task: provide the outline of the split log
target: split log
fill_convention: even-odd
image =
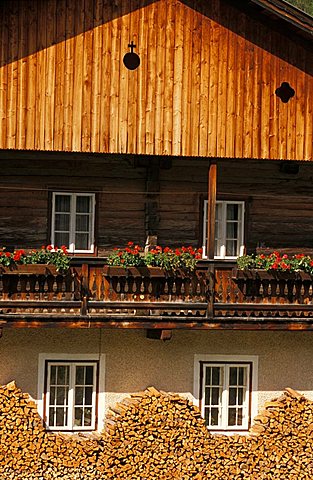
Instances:
[[[150,387],[146,390],[132,395],[114,407],[108,414],[105,431],[100,435],[47,433],[38,414],[34,401],[16,387],[15,382],[0,388],[0,478],[4,480],[82,480],[137,480],[256,480],[311,480],[313,476],[313,403],[290,388],[278,399],[266,403],[264,408],[255,419],[248,436],[210,434],[207,430],[198,408],[176,394],[169,394]]]

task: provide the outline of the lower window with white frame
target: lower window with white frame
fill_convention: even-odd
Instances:
[[[63,356],[40,354],[39,361],[38,409],[45,423],[47,429],[58,431],[92,431],[98,429],[99,417],[99,405],[101,401],[101,405],[100,423],[103,418],[104,388],[103,371],[104,355],[86,355],[72,355],[68,354]],[[101,370],[102,368],[102,379],[100,379]],[[102,428],[102,422],[99,427]]]
[[[202,415],[209,430],[216,431],[246,431],[250,428],[251,417],[257,414],[256,407],[256,390],[257,360],[254,358],[250,361],[236,359],[232,360],[224,360],[221,358],[211,359],[198,361],[199,389],[199,402]]]
[[[45,412],[46,424],[50,429],[81,430],[91,430],[95,429],[97,381],[97,362],[63,362],[47,361],[46,368],[47,370],[45,400]]]

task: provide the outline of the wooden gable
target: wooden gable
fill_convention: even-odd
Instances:
[[[296,35],[291,27],[281,31],[262,15],[254,16],[244,9],[236,9],[236,2],[217,0],[195,2],[174,0],[38,0],[0,1],[0,149],[41,150],[217,157],[313,160],[312,145],[313,68],[312,41]],[[129,51],[128,43],[134,41],[141,63],[135,71],[128,70],[123,63],[123,56]],[[296,93],[287,103],[282,102],[274,92],[287,81]]]

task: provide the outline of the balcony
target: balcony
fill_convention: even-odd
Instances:
[[[0,271],[0,324],[23,327],[30,326],[102,327],[171,329],[178,328],[209,329],[292,329],[296,330],[313,329],[313,279],[310,275],[274,274],[263,272],[245,274],[235,269],[235,264],[230,262],[206,261],[199,262],[194,273],[187,276],[181,272],[173,276],[157,268],[130,268],[126,270],[120,267],[106,267],[103,258],[92,259],[74,259],[68,273],[64,275],[40,265],[27,266],[28,270]]]

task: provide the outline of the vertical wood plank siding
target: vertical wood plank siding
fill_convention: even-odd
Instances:
[[[313,101],[312,52],[301,43],[291,40],[262,23],[238,11],[222,0],[201,1],[149,0],[13,0],[0,2],[0,149],[15,149],[125,153],[188,156],[313,160],[312,143],[313,128],[312,109]],[[132,39],[141,60],[140,67],[134,71],[126,70],[122,60]],[[285,104],[275,96],[275,89],[287,80],[295,90],[295,96]]]

